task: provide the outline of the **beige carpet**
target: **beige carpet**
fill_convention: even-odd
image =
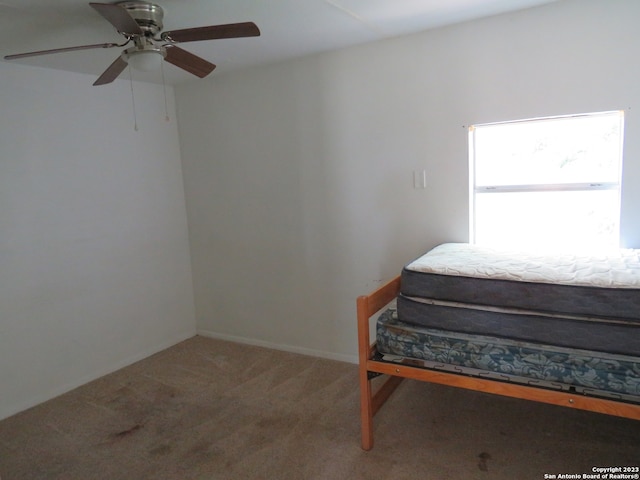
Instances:
[[[359,447],[357,366],[342,363],[197,337],[39,406],[0,422],[0,479],[5,480],[55,479],[75,480],[96,479],[274,479],[467,479],[543,479],[545,474],[588,474],[594,466],[640,465],[640,422],[415,382],[405,381],[376,418],[376,447],[365,453]]]

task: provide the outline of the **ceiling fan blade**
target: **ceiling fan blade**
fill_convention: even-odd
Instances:
[[[103,44],[98,44],[78,46],[45,50],[22,53],[19,54],[7,55],[3,59],[9,60],[42,55],[74,51],[83,50],[102,48],[108,48],[120,46],[115,43],[105,43]]]
[[[101,76],[92,84],[95,86],[107,84],[113,82],[128,65],[126,61],[120,56],[101,74]]]
[[[243,23],[227,24],[221,25],[183,29],[179,30],[164,32],[161,36],[162,40],[179,43],[186,42],[208,40],[230,38],[260,36],[260,31],[256,24],[252,22],[245,22]]]
[[[115,4],[95,3],[88,4],[95,9],[99,13],[115,27],[119,32],[134,35],[144,35],[142,30],[134,18],[129,14],[127,10]]]
[[[201,78],[203,78],[213,71],[217,66],[187,51],[172,45],[168,45],[166,48],[166,55],[165,60],[170,63],[188,72]]]

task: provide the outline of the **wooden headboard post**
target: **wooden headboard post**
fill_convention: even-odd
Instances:
[[[369,323],[371,317],[395,299],[400,290],[400,275],[369,294],[358,297],[357,302],[359,369],[360,395],[362,439],[362,448],[369,451],[373,446],[373,416],[401,381],[402,377],[390,377],[375,394],[373,394],[368,363],[372,357],[372,353],[375,349],[375,345],[370,342]]]

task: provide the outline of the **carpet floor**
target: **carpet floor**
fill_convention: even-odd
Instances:
[[[0,479],[5,480],[58,479],[63,480],[116,479],[136,480],[263,479],[285,480],[316,479],[478,479],[539,480],[562,474],[581,475],[591,473],[593,467],[640,466],[640,422],[406,380],[375,418],[375,447],[367,453],[360,449],[358,376],[355,365],[200,337],[195,337],[162,352],[0,422]]]

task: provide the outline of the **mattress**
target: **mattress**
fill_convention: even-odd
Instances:
[[[617,319],[580,316],[556,315],[518,309],[498,308],[400,296],[397,300],[397,307],[400,317],[404,322],[416,325],[459,332],[485,334],[518,340],[544,343],[571,348],[587,349],[631,355],[640,355],[640,324]]]
[[[622,250],[598,256],[538,255],[500,251],[468,244],[443,244],[406,266],[402,271],[401,290],[397,305],[401,321],[424,327],[549,344],[564,347],[640,356],[640,250]]]
[[[409,297],[422,297],[463,303],[581,315],[621,318],[640,324],[640,250],[625,249],[600,255],[583,256],[569,255],[537,255],[519,252],[508,252],[462,243],[448,243],[437,247],[405,267],[402,272],[401,293]]]
[[[589,395],[612,398],[640,404],[640,357],[562,347],[489,336],[454,332],[417,326],[400,321],[394,309],[388,309],[379,316],[376,329],[377,351],[384,356],[383,360],[416,363],[423,367],[517,383],[530,384],[540,387],[574,391]]]

